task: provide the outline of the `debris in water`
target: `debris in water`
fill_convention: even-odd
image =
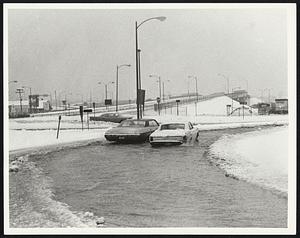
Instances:
[[[10,166],[9,171],[12,172],[18,172],[19,168],[16,164],[14,164]]]
[[[105,221],[104,217],[99,217],[101,218],[97,219],[96,224],[99,226],[103,225],[105,222]]]
[[[91,212],[85,212],[84,215],[84,217],[93,217],[93,213]]]

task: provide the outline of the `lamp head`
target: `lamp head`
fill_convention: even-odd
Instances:
[[[166,19],[166,17],[162,16],[158,17],[155,18],[161,21],[167,20]]]

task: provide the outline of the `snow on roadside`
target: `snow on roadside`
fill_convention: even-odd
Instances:
[[[265,129],[265,130],[233,135],[223,135],[220,139],[210,146],[209,153],[209,157],[211,161],[221,168],[225,170],[228,176],[231,176],[251,182],[263,187],[271,189],[287,195],[288,179],[288,126],[279,128]]]
[[[197,127],[201,130],[207,130],[224,129],[231,128],[248,127],[267,125],[288,125],[288,115],[279,115],[257,116],[250,116],[245,118],[234,116],[200,116],[194,117],[196,116],[182,116],[166,115],[148,115],[143,118],[152,118],[156,119],[159,123],[174,122],[182,122],[189,121],[193,123]]]
[[[55,130],[29,131],[31,130],[9,130],[9,151],[32,148],[51,145],[57,145],[65,143],[97,139],[104,140],[104,132],[108,129],[92,129],[88,130],[86,129],[82,131],[80,130],[62,130],[60,131],[58,139],[56,139],[56,135],[57,131]]]

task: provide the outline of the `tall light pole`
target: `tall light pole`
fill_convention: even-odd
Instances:
[[[192,75],[188,76],[188,78],[194,78],[195,80],[195,84],[196,90],[197,102],[198,100],[198,88],[197,83],[198,79],[197,81],[197,76],[190,76]]]
[[[123,64],[121,65],[117,65],[116,78],[116,113],[118,110],[118,73],[120,68],[125,67],[129,67],[132,65],[128,64]]]
[[[222,76],[225,80],[226,78],[227,84],[227,94],[229,94],[229,78],[226,76],[222,74],[218,73],[219,76]]]
[[[109,84],[115,84],[113,83],[115,82],[111,81],[109,82],[105,84],[104,83],[105,89],[105,100],[107,100],[107,89]],[[98,84],[103,84],[100,82],[98,82]],[[107,104],[106,107],[107,109]]]
[[[136,56],[136,91],[137,97],[136,95],[137,113],[137,119],[140,119],[140,110],[139,95],[139,91],[141,88],[140,78],[139,69],[139,54],[138,49],[139,51],[138,44],[138,28],[143,24],[148,21],[152,20],[156,20],[163,21],[167,18],[163,16],[158,16],[160,17],[155,17],[149,18],[143,21],[139,24],[138,24],[136,20],[135,25],[135,30],[136,50],[135,48]]]
[[[162,100],[165,101],[165,86],[164,88],[165,82],[170,82],[170,80],[163,80],[162,83],[162,93],[163,91],[162,96]]]
[[[159,97],[161,100],[161,79],[159,75],[149,75],[149,77],[159,78],[158,79],[158,81],[157,81],[159,84]]]

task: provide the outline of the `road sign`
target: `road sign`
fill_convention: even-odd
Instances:
[[[156,98],[157,102],[158,103],[162,102],[161,101],[160,97],[158,97]]]
[[[112,99],[105,99],[105,105],[112,105]]]
[[[138,100],[140,105],[144,105],[145,99],[145,90],[141,89],[139,89],[138,92]]]
[[[92,109],[84,109],[84,112],[92,112]]]
[[[176,103],[179,103],[180,102],[179,98],[177,101],[176,99]]]

